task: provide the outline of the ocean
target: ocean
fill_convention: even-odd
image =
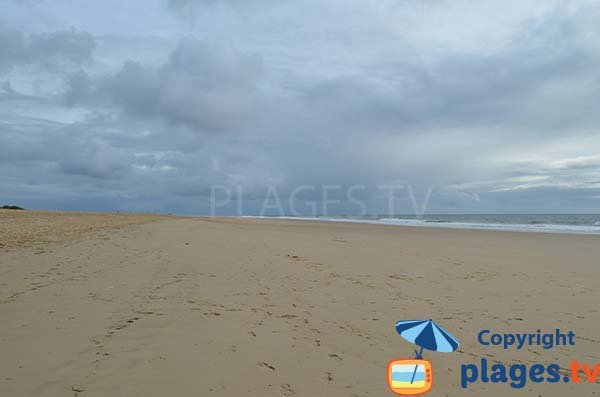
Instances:
[[[420,217],[412,215],[394,215],[340,216],[314,217],[279,217],[277,218],[328,221],[337,221],[402,226],[472,229],[513,231],[528,232],[562,233],[585,234],[600,234],[600,214],[463,214],[439,215],[425,215]]]

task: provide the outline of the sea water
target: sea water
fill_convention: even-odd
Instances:
[[[403,226],[449,228],[477,229],[556,233],[600,234],[600,214],[460,214],[438,215],[428,214],[423,216],[405,215],[330,216],[326,217],[279,217],[277,218],[364,223]]]

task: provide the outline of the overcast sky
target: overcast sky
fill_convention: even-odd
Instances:
[[[244,213],[255,214],[261,200],[273,186],[284,202],[297,186],[313,185],[297,197],[311,201],[322,196],[323,186],[341,185],[328,192],[328,197],[343,201],[329,212],[351,212],[359,210],[344,200],[347,189],[357,184],[366,186],[353,192],[374,213],[387,212],[381,185],[409,185],[420,203],[430,188],[429,212],[600,212],[600,5],[599,1],[503,0],[324,0],[2,0],[0,7],[0,204],[17,204],[32,208],[154,211],[202,214],[208,211],[211,185],[238,186],[245,200]],[[399,194],[398,212],[412,211],[407,189]]]

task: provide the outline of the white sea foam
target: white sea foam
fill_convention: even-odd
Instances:
[[[569,225],[547,224],[514,224],[463,222],[439,222],[416,219],[383,218],[375,219],[340,218],[322,217],[288,217],[290,216],[276,217],[244,216],[248,218],[279,219],[296,220],[322,221],[327,222],[339,222],[369,224],[398,226],[465,229],[525,232],[554,233],[579,234],[600,234],[600,222],[597,222],[593,225]]]

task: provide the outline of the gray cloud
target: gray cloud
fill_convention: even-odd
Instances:
[[[307,90],[307,101],[339,117],[341,124],[352,118],[357,123],[362,121],[373,129],[381,128],[396,131],[453,127],[482,128],[482,132],[492,125],[503,125],[512,129],[516,135],[527,129],[527,135],[564,133],[566,127],[570,130],[596,126],[600,121],[598,113],[591,110],[590,105],[599,99],[596,87],[600,82],[600,73],[597,66],[600,62],[600,49],[595,40],[600,37],[600,30],[595,22],[600,15],[598,7],[585,8],[566,18],[560,11],[516,30],[506,44],[492,52],[482,53],[445,53],[429,64],[424,64],[415,56],[399,64],[388,64],[384,61],[362,73],[333,78],[318,83]],[[556,90],[568,87],[569,95],[556,95]]]
[[[528,1],[509,3],[500,14],[496,2],[382,2],[334,1],[325,5],[313,1],[245,4],[237,1],[169,1],[168,5],[180,14],[194,8],[195,29],[165,31],[164,17],[164,0],[128,4],[147,20],[137,19],[136,37],[126,36],[127,26],[115,26],[111,37],[71,31],[25,33],[6,29],[0,31],[0,41],[8,50],[0,54],[0,132],[7,143],[0,148],[0,184],[10,197],[33,200],[46,194],[55,202],[89,208],[105,198],[110,207],[206,212],[210,185],[240,186],[248,200],[261,197],[272,184],[284,196],[300,185],[365,185],[360,193],[374,213],[387,209],[377,185],[408,183],[421,195],[433,184],[432,207],[442,210],[509,211],[539,206],[549,211],[593,207],[600,190],[598,117],[600,48],[599,7],[592,2],[540,6]],[[66,27],[85,11],[80,9],[64,15]],[[51,72],[29,69],[34,64],[50,66]],[[483,23],[491,15],[501,14],[502,21]],[[108,20],[89,28],[110,30]],[[307,200],[320,197],[319,191],[303,193]],[[153,27],[161,25],[161,37],[156,38]],[[231,8],[244,9],[240,15],[227,12]],[[411,202],[404,197],[405,210],[411,211]],[[52,65],[68,62],[66,70]]]
[[[64,62],[79,64],[90,60],[92,52],[96,46],[93,36],[88,33],[73,30],[67,31],[59,31],[47,34],[26,34],[17,30],[5,28],[0,24],[0,58],[0,69],[9,70],[17,65],[38,64],[49,66]]]
[[[255,0],[251,1],[239,0],[167,0],[167,3],[170,8],[177,11],[192,11],[198,8],[220,5],[224,5],[237,7],[242,6],[249,7],[271,5],[280,3],[284,0]]]
[[[240,126],[250,117],[253,109],[253,103],[262,69],[262,62],[259,56],[240,53],[231,48],[223,47],[193,39],[184,39],[170,55],[167,62],[160,67],[154,68],[132,61],[127,61],[118,72],[110,76],[102,76],[95,79],[82,72],[69,78],[69,89],[65,94],[66,102],[72,105],[79,103],[90,104],[107,103],[118,107],[134,117],[145,118],[161,117],[169,122],[182,124],[204,131],[226,131]]]

